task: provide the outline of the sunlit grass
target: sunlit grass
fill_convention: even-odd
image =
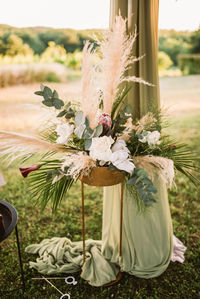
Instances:
[[[107,299],[114,298],[119,299],[146,298],[151,299],[174,298],[198,298],[200,290],[198,269],[200,268],[199,259],[199,246],[200,242],[199,227],[199,199],[200,195],[193,185],[183,175],[178,175],[176,179],[177,188],[173,187],[169,194],[169,199],[174,231],[175,234],[187,247],[185,264],[170,263],[169,267],[160,277],[148,280],[124,274],[122,280],[117,284],[109,288],[95,288],[88,285],[81,279],[79,273],[73,274],[79,283],[75,286],[67,286],[61,281],[56,281],[55,285],[64,293],[68,292],[72,299],[80,298],[97,299]],[[30,278],[38,276],[37,272],[28,268],[28,261],[34,260],[36,256],[31,256],[24,252],[25,247],[33,243],[37,243],[45,238],[58,237],[67,237],[74,241],[82,240],[81,231],[81,204],[80,183],[72,187],[68,200],[62,202],[56,215],[52,215],[49,205],[41,215],[40,210],[30,198],[27,187],[28,181],[21,177],[16,164],[8,169],[5,164],[1,166],[1,170],[7,182],[5,186],[1,188],[0,198],[8,201],[15,206],[19,214],[19,221],[18,226],[25,272],[26,286],[26,292],[24,298],[42,298],[55,299],[59,297],[59,293],[44,282],[37,283]],[[196,99],[200,99],[200,89],[196,83],[200,76],[193,76],[189,83],[190,77],[172,79],[164,78],[161,82],[161,98],[168,99],[170,103],[175,105],[176,109],[172,110],[171,114],[172,126],[167,129],[173,136],[189,144],[193,150],[200,152],[200,110],[194,109],[194,105],[200,105]],[[32,94],[39,87],[31,84],[28,88],[23,86],[14,89],[16,94],[12,94],[13,89],[7,89],[8,93],[3,90],[4,96],[0,93],[0,119],[3,111],[7,111],[9,122],[5,122],[4,129],[12,130],[20,127],[20,123],[26,116],[19,114],[20,96],[22,96],[22,102],[33,101]],[[16,235],[12,234],[7,240],[0,244],[0,290],[11,288],[20,283],[20,279],[15,240]],[[102,188],[86,187],[86,238],[101,239],[102,217]],[[64,98],[78,96],[79,81],[67,85],[57,84],[53,85]],[[22,298],[22,294],[16,291],[10,298],[17,299]],[[19,119],[19,123],[13,123],[12,118],[15,113]],[[31,121],[28,128],[20,128],[30,131],[31,127]],[[185,102],[185,109],[179,104]],[[27,97],[22,93],[27,91]]]

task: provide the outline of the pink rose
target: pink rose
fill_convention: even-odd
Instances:
[[[106,113],[102,113],[99,118],[99,120],[98,124],[102,124],[104,128],[107,128],[112,126],[112,121],[110,115]]]

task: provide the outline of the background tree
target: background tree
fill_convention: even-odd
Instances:
[[[158,64],[159,70],[163,70],[168,68],[173,65],[173,63],[169,56],[164,52],[160,51],[162,52],[159,52],[158,58],[159,60]]]
[[[200,26],[199,29],[192,34],[191,37],[191,53],[195,53],[200,54]]]
[[[53,62],[57,62],[64,63],[64,62],[66,59],[66,51],[64,47],[60,45],[55,45],[57,44],[53,41],[51,41],[48,43],[48,47],[45,50],[41,56],[41,61],[48,62],[52,61]]]

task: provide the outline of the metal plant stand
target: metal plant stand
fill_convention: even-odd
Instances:
[[[16,240],[17,244],[18,255],[21,277],[22,287],[0,293],[0,294],[4,294],[10,292],[16,291],[20,289],[25,290],[25,282],[23,268],[22,260],[21,258],[20,245],[17,226],[18,219],[18,215],[16,209],[6,201],[0,200],[0,243],[6,239],[7,239],[11,232],[15,229]]]
[[[117,185],[117,184],[121,184],[120,205],[120,217],[119,238],[119,257],[122,257],[122,235],[123,213],[123,198],[124,184],[124,180],[123,173],[119,172],[115,170],[111,171],[106,167],[98,167],[94,168],[89,176],[84,176],[79,178],[81,182],[81,186],[82,208],[82,227],[83,249],[83,264],[85,263],[86,259],[86,255],[85,234],[85,209],[84,202],[85,198],[84,193],[84,184],[90,185],[93,186],[101,186],[101,187]],[[103,286],[108,286],[112,285],[120,280],[122,275],[120,271],[119,272],[115,280]]]

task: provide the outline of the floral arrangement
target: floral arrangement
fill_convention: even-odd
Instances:
[[[25,178],[31,171],[30,182],[32,193],[44,208],[50,199],[54,211],[60,202],[74,182],[82,176],[88,176],[94,167],[107,167],[124,173],[124,179],[128,192],[133,192],[138,202],[144,206],[150,206],[155,200],[157,190],[153,184],[154,171],[171,185],[174,177],[174,168],[185,174],[195,183],[197,179],[191,174],[190,170],[195,170],[195,156],[182,144],[176,144],[167,136],[162,133],[162,118],[160,112],[149,112],[139,120],[133,120],[130,107],[125,104],[126,97],[130,89],[131,82],[152,85],[138,77],[126,75],[129,66],[141,58],[132,57],[131,52],[137,35],[130,36],[126,35],[126,22],[121,16],[117,16],[116,21],[112,30],[105,32],[102,40],[96,40],[98,47],[94,48],[93,44],[86,42],[83,51],[81,104],[61,101],[56,90],[52,91],[49,87],[41,85],[41,90],[34,93],[43,98],[42,103],[51,110],[52,119],[40,130],[40,138],[14,133],[0,131],[1,155],[6,155],[11,159],[22,157],[26,160],[34,155],[42,154],[39,163],[27,168],[19,168]]]

